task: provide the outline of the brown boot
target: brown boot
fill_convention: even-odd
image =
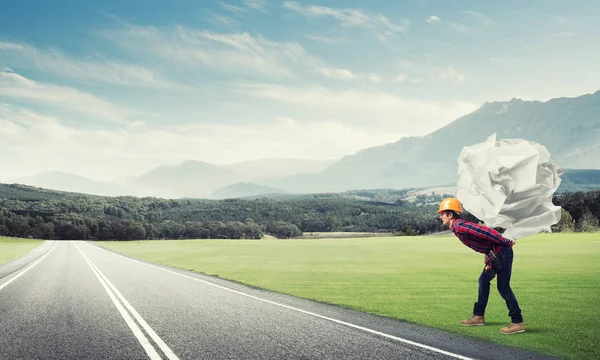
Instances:
[[[500,329],[501,334],[513,334],[525,332],[525,327],[523,322],[519,323],[512,323],[506,327]]]
[[[463,321],[462,320],[460,324],[463,326],[480,326],[485,325],[485,320],[484,316],[478,316],[474,315],[469,319]]]

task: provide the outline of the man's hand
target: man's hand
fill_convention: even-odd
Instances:
[[[510,243],[509,241],[509,246],[512,248],[516,243],[516,241],[511,239],[509,239]]]

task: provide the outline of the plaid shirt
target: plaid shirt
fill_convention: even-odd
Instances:
[[[477,252],[488,254],[490,250],[499,249],[504,246],[511,246],[511,240],[504,237],[497,231],[484,225],[477,224],[463,219],[457,219],[453,221],[451,230],[459,239],[462,243]]]

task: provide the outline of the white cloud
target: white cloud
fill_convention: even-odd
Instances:
[[[561,32],[554,34],[554,36],[561,37],[571,37],[580,35],[582,34],[578,32],[564,31],[562,32]]]
[[[465,75],[456,70],[455,68],[451,67],[446,67],[438,70],[438,73],[437,73],[440,78],[450,80],[456,82],[461,82],[465,80]]]
[[[384,77],[383,75],[376,73],[358,73],[347,69],[331,68],[319,68],[314,71],[329,79],[346,80],[361,80],[377,84],[396,84],[411,80],[408,75],[402,73],[389,77]]]
[[[391,83],[401,83],[409,80],[409,76],[401,73],[402,74],[399,74],[395,77],[390,80]],[[412,82],[421,82],[417,80]],[[416,79],[412,79],[410,80],[414,80]]]
[[[246,126],[242,125],[199,124],[180,126],[152,126],[142,125],[126,130],[102,130],[80,129],[67,125],[58,118],[39,114],[25,109],[0,105],[0,136],[8,141],[0,141],[0,160],[3,178],[35,174],[39,172],[57,170],[72,172],[95,179],[102,180],[115,176],[138,175],[160,165],[181,163],[186,160],[201,160],[219,164],[230,163],[269,157],[288,158],[338,158],[365,148],[397,140],[405,133],[369,132],[337,121],[301,121],[285,115],[267,121],[261,125]]]
[[[0,95],[12,98],[40,104],[52,106],[61,109],[66,109],[91,116],[99,120],[118,123],[123,123],[127,121],[125,114],[132,114],[133,111],[128,110],[88,93],[71,88],[35,82],[18,74],[10,72],[0,72]]]
[[[558,24],[563,25],[569,24],[572,21],[569,19],[564,17],[552,15],[545,15],[545,17],[549,19]]]
[[[355,9],[338,9],[329,7],[312,5],[303,5],[297,2],[291,1],[285,1],[284,7],[297,13],[307,17],[331,17],[337,20],[342,26],[349,27],[356,27],[368,29],[374,32],[377,38],[385,44],[389,46],[388,39],[398,33],[407,34],[410,21],[404,20],[399,24],[392,21],[382,14],[373,14],[363,10]]]
[[[358,77],[354,73],[349,70],[345,69],[329,68],[318,68],[320,69],[315,70],[327,78],[336,79],[343,79],[341,80],[354,79]]]
[[[430,16],[427,18],[427,22],[430,23],[437,22],[441,20],[438,16],[432,15],[434,16]]]
[[[189,69],[200,69],[206,67],[231,74],[261,75],[271,77],[286,77],[290,78],[296,76],[291,68],[302,63],[312,65],[320,62],[308,54],[302,46],[294,42],[276,42],[270,41],[259,35],[254,36],[247,33],[217,33],[205,30],[198,30],[190,29],[180,26],[170,29],[161,29],[150,26],[145,27],[132,25],[128,25],[121,29],[108,31],[104,33],[107,38],[121,46],[125,50],[144,57],[149,56],[180,65],[184,65]]]
[[[482,24],[487,25],[491,25],[492,21],[489,17],[481,13],[473,11],[464,11],[464,13],[469,15],[473,17]]]
[[[77,79],[89,80],[120,85],[139,87],[162,88],[175,85],[166,80],[159,74],[152,70],[140,65],[121,63],[111,60],[81,60],[70,57],[58,51],[42,50],[29,45],[5,42],[0,42],[0,58],[7,63],[45,71]]]
[[[383,76],[380,75],[376,73],[370,73],[366,75],[366,78],[371,82],[376,83],[378,84],[383,82],[384,80]]]
[[[245,11],[245,9],[241,7],[218,1],[219,4],[226,10],[232,12],[240,12]]]
[[[248,10],[253,10],[264,11],[266,4],[266,0],[244,0],[245,7],[242,7],[219,1],[218,2],[222,8],[228,11],[233,12],[244,12]]]
[[[452,28],[453,29],[458,32],[466,34],[469,33],[473,32],[473,28],[461,23],[456,22],[454,22],[450,24]]]
[[[283,6],[305,16],[312,17],[330,16],[340,21],[342,25],[349,26],[354,26],[367,28],[371,28],[381,26],[391,31],[405,33],[407,30],[406,25],[401,25],[395,24],[382,14],[371,14],[365,11],[356,9],[336,9],[328,7],[311,5],[305,6],[302,5],[297,2],[286,1]]]
[[[306,37],[312,40],[325,43],[344,43],[349,42],[349,40],[345,38],[335,37],[324,36],[316,34],[310,34],[306,35]]]
[[[452,22],[450,25],[452,29],[458,32],[466,34],[472,33],[478,30],[489,29],[493,24],[492,19],[486,15],[478,12],[472,11],[462,11],[462,13],[468,15],[467,17],[463,17],[460,22],[458,21]]]
[[[461,101],[430,101],[410,99],[393,94],[379,91],[368,91],[357,89],[336,90],[319,86],[303,87],[296,87],[259,83],[240,83],[235,86],[237,92],[251,97],[260,98],[296,106],[305,113],[312,110],[316,114],[326,114],[330,117],[360,127],[377,127],[383,131],[402,131],[409,134],[418,135],[424,135],[441,127],[461,116],[477,109],[477,105],[469,102]]]
[[[226,27],[227,28],[239,27],[240,26],[239,22],[235,20],[230,17],[218,14],[208,11],[209,15],[209,16],[205,18],[210,22],[217,25]]]
[[[438,65],[442,60],[427,56],[417,60],[402,60],[398,62],[398,68],[400,71],[397,80],[401,82],[403,81],[420,82],[426,81],[431,82],[449,81],[452,82],[462,82],[467,78],[467,74],[451,66]]]
[[[245,3],[246,7],[257,10],[262,11],[263,11],[266,5],[266,1],[264,0],[245,0],[244,3]]]

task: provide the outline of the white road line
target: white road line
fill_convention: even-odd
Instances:
[[[88,264],[106,291],[123,318],[131,330],[146,352],[150,359],[155,360],[162,360],[161,356],[157,352],[138,326],[131,317],[126,311],[116,298],[110,289],[106,284],[96,268],[92,264],[91,262],[78,246],[75,244],[77,249]]]
[[[166,269],[130,258],[113,252],[115,254],[121,256],[126,259],[170,273],[209,285],[244,296],[264,302],[313,316],[364,331],[418,347],[442,354],[458,359],[465,360],[476,360],[459,354],[450,352],[434,347],[406,339],[353,324],[325,316],[286,305],[261,298],[235,290],[197,278]]]
[[[0,286],[0,290],[4,288],[5,287],[24,274],[39,263],[40,262],[47,256],[49,255],[56,245],[55,241],[51,249],[45,254],[37,260],[22,271],[17,275]]]
[[[177,356],[169,347],[156,333],[147,323],[135,309],[118,290],[107,278],[89,258],[88,259],[89,261],[94,267],[102,277],[111,289],[121,301],[125,306],[133,315],[136,320],[141,324],[144,329],[156,343],[167,357],[170,360],[180,360]]]

